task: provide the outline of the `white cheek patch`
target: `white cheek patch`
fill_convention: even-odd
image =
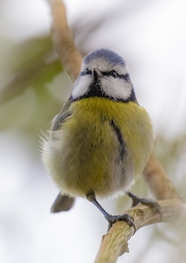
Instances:
[[[73,98],[77,98],[82,96],[88,91],[90,84],[91,86],[92,80],[91,76],[87,76],[89,75],[85,76],[80,76],[76,81],[74,84],[74,89],[72,91],[72,96]]]
[[[132,84],[127,82],[123,79],[118,78],[114,78],[111,76],[103,78],[102,79],[101,84],[102,82],[102,88],[108,96],[118,99],[125,100],[129,99],[132,93]]]
[[[132,84],[124,79],[122,78],[115,78],[112,76],[100,76],[100,84],[101,88],[105,94],[109,97],[111,97],[117,100],[121,100],[125,101],[125,100],[129,99],[132,93]],[[107,72],[114,70],[119,74],[124,74],[122,75],[128,74],[128,69],[127,65],[123,66],[119,65],[112,65],[107,61],[106,61],[101,58],[98,58],[93,60],[87,65],[83,63],[81,68],[81,72],[86,70],[87,67],[90,71],[94,68],[98,68],[100,71]],[[75,99],[82,97],[87,93],[90,87],[90,86],[93,82],[93,77],[90,75],[80,75],[74,84],[74,88],[72,91],[72,97]]]

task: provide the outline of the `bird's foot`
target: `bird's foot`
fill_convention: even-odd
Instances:
[[[115,223],[118,221],[123,221],[127,222],[130,227],[134,226],[134,233],[136,232],[136,228],[134,223],[134,219],[128,214],[118,215],[111,215],[106,212],[96,199],[95,195],[93,191],[90,191],[86,196],[88,200],[94,204],[100,211],[104,216],[108,222],[109,223],[108,228],[108,232],[113,225]]]
[[[162,218],[161,208],[158,203],[153,200],[144,198],[141,198],[135,195],[130,192],[126,192],[126,193],[132,200],[132,207],[133,207],[140,203],[145,205],[149,207],[157,213],[159,213],[162,220]]]
[[[130,227],[134,227],[134,233],[136,232],[136,228],[134,223],[134,219],[128,214],[118,215],[112,215],[109,214],[105,215],[105,217],[109,224],[108,227],[108,232],[113,225],[115,223],[118,221],[123,221],[127,222]]]

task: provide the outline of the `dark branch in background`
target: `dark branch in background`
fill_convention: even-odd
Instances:
[[[164,170],[157,160],[152,154],[143,172],[143,176],[152,193],[157,200],[159,205],[161,206],[162,217],[161,219],[159,214],[148,207],[143,205],[138,205],[123,212],[129,214],[134,218],[134,222],[137,230],[144,226],[161,222],[165,222],[177,219],[181,217],[186,218],[186,204],[183,203],[176,190],[173,184]],[[67,24],[65,9],[64,3],[60,0],[48,0],[52,11],[53,21],[52,30],[51,32],[54,45],[58,53],[60,60],[73,82],[78,75],[80,68],[82,57],[80,53],[76,48],[71,32]],[[98,263],[110,263],[116,262],[119,256],[128,251],[128,241],[134,233],[134,229],[129,227],[127,223],[121,221],[114,224],[114,225],[107,234],[103,237],[95,262]]]

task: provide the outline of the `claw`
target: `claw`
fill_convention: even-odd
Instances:
[[[108,232],[112,226],[112,225],[118,221],[123,221],[127,222],[130,227],[134,226],[134,234],[136,231],[136,227],[134,223],[134,219],[128,214],[118,215],[114,215],[114,216],[107,213],[103,208],[98,202],[96,199],[95,195],[93,191],[90,191],[86,196],[88,200],[94,204],[101,212],[104,216],[108,222],[109,223],[108,228]]]
[[[106,219],[109,223],[108,228],[108,232],[113,225],[115,223],[118,221],[123,221],[127,222],[130,227],[134,227],[134,235],[136,231],[136,225],[135,227],[133,216],[132,218],[129,214],[117,215],[113,215],[115,216],[108,214],[106,215],[105,216]]]
[[[162,219],[162,217],[161,208],[158,203],[153,200],[150,199],[140,198],[139,197],[135,195],[130,192],[126,192],[127,195],[131,198],[133,202],[132,203],[132,207],[133,207],[140,203],[150,207],[153,210],[157,213],[161,214],[160,215],[161,221]]]

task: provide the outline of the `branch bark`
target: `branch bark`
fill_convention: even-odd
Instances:
[[[144,169],[143,173],[143,177],[152,193],[155,197],[157,200],[174,199],[180,199],[180,198],[172,182],[161,165],[153,154],[152,154],[149,159]]]
[[[50,4],[53,20],[51,31],[52,39],[60,60],[62,64],[65,68],[72,81],[74,82],[79,74],[80,69],[82,60],[82,57],[80,53],[77,49],[74,42],[73,38],[72,33],[69,28],[67,23],[66,12],[64,3],[60,0],[48,0],[49,4]]]
[[[123,221],[118,221],[120,222],[115,223],[108,233],[104,236],[103,236],[101,244],[97,255],[94,263],[113,263],[117,262],[118,257],[125,253],[125,252],[129,252],[128,245],[128,240],[132,237],[134,233],[134,229],[127,224],[127,223]],[[124,213],[130,214],[134,219],[134,223],[136,227],[136,230],[138,230],[142,227],[152,224],[162,222],[166,222],[177,219],[182,217],[186,218],[186,204],[183,204],[179,199],[173,200],[175,199],[169,199],[167,200],[163,200],[158,202],[161,208],[162,216],[162,221],[161,219],[159,214],[158,214],[148,207],[143,205],[139,205],[130,209],[126,210]]]
[[[159,214],[148,207],[143,205],[138,205],[123,212],[131,215],[134,219],[134,223],[136,227],[136,231],[143,227],[147,225],[153,224],[161,222],[166,222],[174,220],[180,218],[186,218],[186,204],[183,203],[174,186],[172,182],[161,165],[158,161],[152,153],[145,167],[143,172],[143,176],[146,182],[152,193],[158,201],[161,208],[162,217],[161,219]],[[129,227],[127,223],[123,222],[117,222],[110,230],[108,234],[103,237],[98,253],[96,257],[95,263],[113,263],[117,262],[118,257],[128,251],[128,241],[134,233],[134,229]]]
[[[186,204],[183,203],[177,192],[175,187],[162,167],[153,154],[152,153],[147,163],[143,172],[143,176],[152,193],[157,200],[161,208],[162,217],[161,219],[159,214],[148,207],[143,205],[138,205],[123,212],[129,214],[134,218],[134,222],[137,230],[144,226],[161,222],[165,222],[177,219],[181,217],[186,218]],[[61,62],[66,69],[73,82],[77,78],[80,68],[82,57],[78,50],[77,50],[70,30],[67,24],[65,6],[61,0],[48,0],[52,11],[53,21],[52,30],[51,32],[54,45],[58,53]],[[134,233],[134,229],[124,222],[118,221],[103,238],[97,255],[94,263],[112,263],[116,262],[119,256],[128,251],[128,241]]]

